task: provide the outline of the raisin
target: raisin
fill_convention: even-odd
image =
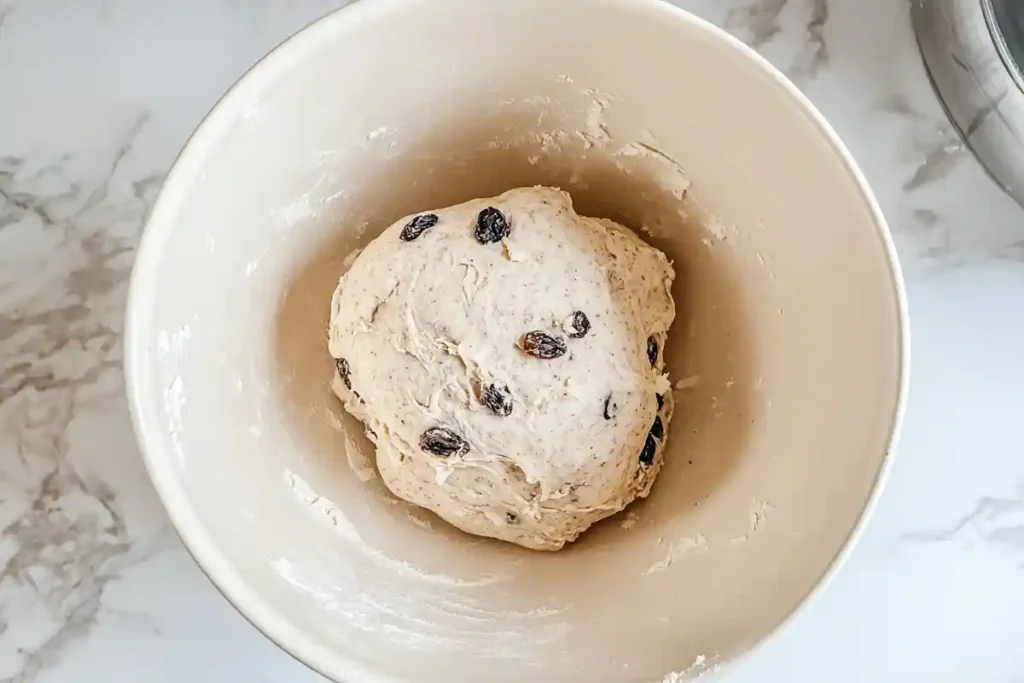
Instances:
[[[497,209],[493,207],[487,207],[479,213],[475,233],[475,237],[478,242],[485,245],[495,243],[500,241],[509,235],[510,231],[510,227],[504,215]]]
[[[338,372],[346,388],[351,391],[352,387],[350,375],[350,368],[348,362],[343,358],[337,358],[335,361]]]
[[[524,335],[520,341],[520,345],[524,352],[534,357],[541,359],[554,359],[563,356],[567,351],[566,342],[560,337],[552,335],[539,331],[531,331]]]
[[[506,519],[509,524],[517,524],[519,520],[517,515],[512,512],[506,512]]]
[[[660,416],[656,416],[653,424],[650,430],[650,434],[654,436],[657,440],[661,441],[664,436],[664,426]]]
[[[572,314],[570,326],[572,331],[568,333],[568,337],[575,339],[583,338],[589,331],[591,327],[590,321],[584,312],[580,311],[576,311]]]
[[[466,454],[470,449],[469,443],[460,435],[445,427],[431,427],[422,434],[419,441],[420,448],[424,451],[440,457],[459,456]]]
[[[659,411],[663,409],[664,405],[664,395],[662,394],[656,394],[657,405]]]
[[[659,352],[658,342],[652,334],[647,341],[647,356],[652,368],[657,364]]]
[[[612,402],[613,395],[611,393],[605,398],[603,415],[604,419],[609,420],[615,417],[618,408],[617,404]]]
[[[504,417],[508,416],[512,413],[513,407],[513,403],[511,393],[507,385],[498,383],[493,383],[483,387],[480,392],[479,397],[482,404],[493,414],[497,416]]]
[[[639,461],[642,466],[648,467],[653,465],[656,453],[657,443],[651,434],[648,434],[643,448],[639,458]]]
[[[400,235],[400,239],[406,242],[410,242],[420,237],[422,233],[436,225],[439,221],[438,215],[429,213],[415,216],[403,228]]]

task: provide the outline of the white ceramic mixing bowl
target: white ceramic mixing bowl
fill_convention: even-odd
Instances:
[[[244,77],[205,120],[173,167],[150,218],[134,273],[127,319],[126,364],[136,429],[154,483],[187,547],[229,600],[272,640],[331,678],[348,683],[652,682],[729,660],[772,633],[818,588],[848,550],[881,486],[902,408],[907,366],[906,311],[895,254],[880,211],[848,153],[808,100],[755,53],[697,18],[653,0],[364,0],[318,22],[289,40]],[[607,216],[640,230],[676,262],[678,315],[666,353],[678,401],[664,470],[650,499],[603,523],[563,552],[545,554],[463,535],[432,516],[390,497],[373,471],[371,445],[330,394],[325,330],[331,293],[349,255],[402,215],[540,182],[570,190],[581,213]]]

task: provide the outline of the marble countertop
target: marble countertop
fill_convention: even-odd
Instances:
[[[0,0],[0,683],[322,682],[267,641],[220,597],[178,542],[148,480],[132,435],[123,389],[120,334],[127,278],[144,217],[174,156],[216,98],[254,61],[300,26],[345,2],[341,0]],[[904,434],[890,484],[862,542],[831,588],[780,638],[739,665],[725,680],[747,682],[917,683],[1024,683],[1024,385],[1024,213],[995,187],[947,123],[918,57],[905,0],[676,0],[749,42],[792,77],[833,123],[865,170],[890,221],[907,277],[913,329],[913,378]]]

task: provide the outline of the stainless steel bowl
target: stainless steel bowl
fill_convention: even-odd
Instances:
[[[995,180],[1019,203],[1024,206],[1024,29],[1024,2],[1020,0],[913,0],[912,16],[917,39],[933,84],[951,120],[968,146]]]

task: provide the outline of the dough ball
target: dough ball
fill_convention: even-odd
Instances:
[[[662,351],[675,312],[670,290],[675,273],[665,255],[613,221],[577,216],[566,192],[539,187],[513,190],[502,195],[404,218],[384,231],[358,255],[334,292],[328,347],[337,364],[332,386],[348,410],[365,424],[383,481],[396,496],[428,509],[463,531],[537,549],[558,550],[590,526],[648,493],[660,469],[672,404]]]

